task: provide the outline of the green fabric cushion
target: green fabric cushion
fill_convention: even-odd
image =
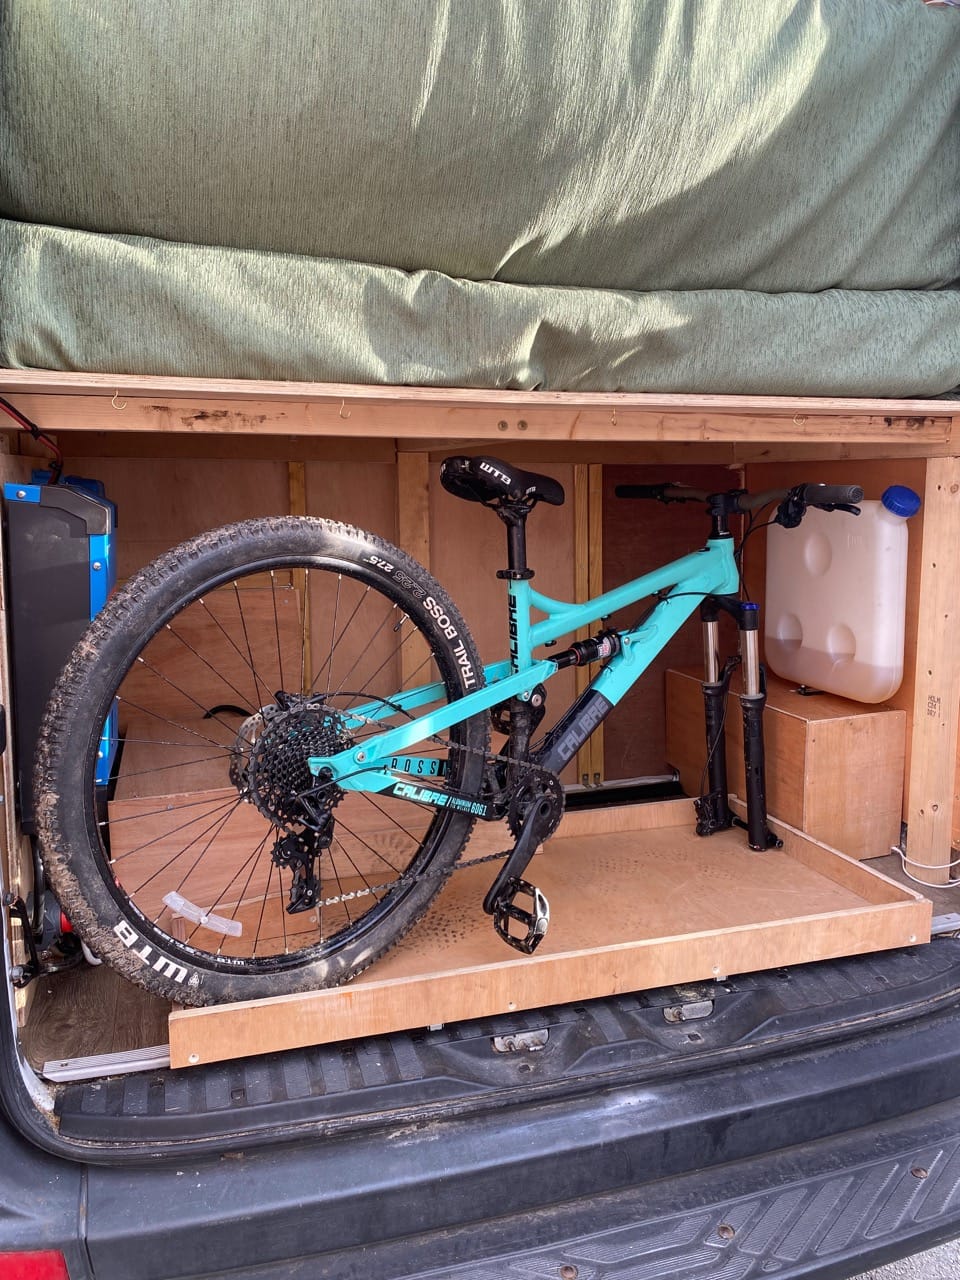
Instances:
[[[770,0],[762,5],[715,0],[352,0],[228,0],[215,4],[8,0],[0,25],[0,358],[10,365],[123,372],[516,387],[896,395],[944,393],[960,381],[960,228],[957,217],[960,14],[898,0]]]

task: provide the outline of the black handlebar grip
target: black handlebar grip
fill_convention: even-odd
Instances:
[[[859,503],[863,498],[863,488],[857,485],[809,484],[805,486],[804,500],[807,504],[816,506],[851,505]]]

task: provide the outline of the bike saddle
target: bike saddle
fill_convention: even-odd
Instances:
[[[499,505],[503,503],[524,503],[530,506],[541,500],[553,505],[563,505],[565,498],[563,486],[551,477],[523,470],[495,458],[486,456],[469,457],[460,455],[446,458],[439,469],[442,486],[456,497],[489,505]]]

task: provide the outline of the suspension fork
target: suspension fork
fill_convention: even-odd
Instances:
[[[705,678],[702,687],[704,697],[708,768],[708,789],[696,802],[698,835],[707,835],[734,825],[746,826],[748,845],[757,851],[779,846],[783,843],[770,831],[767,820],[765,784],[765,754],[762,718],[766,700],[765,679],[759,659],[759,606],[752,602],[742,602],[732,596],[712,596],[704,600],[700,610],[704,633]],[[737,665],[741,665],[743,690],[739,696],[743,725],[745,782],[747,817],[745,825],[733,816],[728,804],[725,744],[725,711],[730,679]],[[737,622],[739,637],[739,658],[727,660],[721,670],[718,655],[720,610],[730,613]]]
[[[704,701],[707,757],[707,788],[695,802],[698,835],[705,836],[730,827],[734,820],[728,801],[725,722],[728,690],[733,671],[739,663],[739,659],[728,659],[721,671],[719,660],[719,622],[720,604],[717,597],[709,597],[700,605],[704,650],[704,679],[701,687]]]

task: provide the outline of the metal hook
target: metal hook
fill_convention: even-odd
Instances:
[[[343,410],[345,406],[345,400],[342,399],[340,409],[338,415],[341,419],[347,420],[351,417],[351,413],[344,414]]]
[[[125,401],[118,403],[119,389],[115,391],[111,403],[113,407],[118,410],[124,410],[127,406],[127,402]]]

